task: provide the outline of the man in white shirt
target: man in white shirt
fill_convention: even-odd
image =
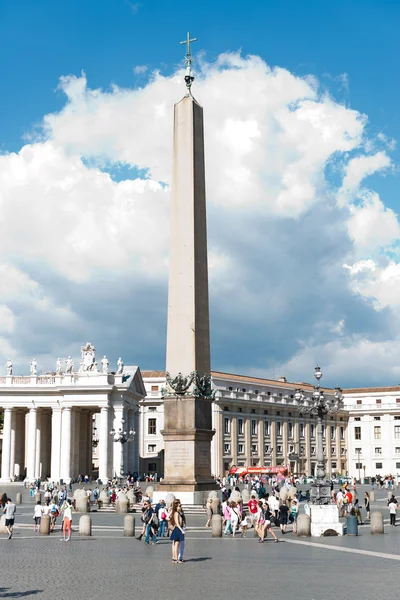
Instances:
[[[390,520],[390,525],[395,527],[396,525],[396,513],[398,506],[398,505],[394,497],[393,496],[388,506],[389,510]]]

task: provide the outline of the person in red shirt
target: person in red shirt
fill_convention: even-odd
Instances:
[[[254,495],[252,495],[252,496],[248,503],[249,513],[250,511],[250,517],[253,522],[256,517],[257,517],[258,509],[258,503]]]
[[[353,500],[353,496],[351,492],[349,490],[346,492],[346,496],[348,500],[348,504],[351,504]]]

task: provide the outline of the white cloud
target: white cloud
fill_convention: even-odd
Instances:
[[[235,364],[247,367],[274,363],[295,371],[294,364],[310,371],[311,347],[328,359],[336,351],[338,368],[349,347],[377,349],[390,328],[384,309],[394,307],[398,267],[380,261],[382,248],[391,244],[399,234],[397,217],[373,191],[360,187],[369,174],[389,172],[391,161],[385,151],[365,155],[367,117],[321,93],[315,77],[300,78],[281,68],[270,69],[259,57],[224,54],[211,64],[203,61],[192,91],[204,107],[205,121],[212,325],[214,368]],[[106,352],[124,353],[127,362],[139,361],[143,367],[163,367],[164,352],[173,105],[185,93],[182,70],[166,77],[155,71],[141,89],[90,89],[85,75],[61,77],[60,86],[67,99],[62,111],[44,117],[42,135],[16,153],[0,156],[0,330],[0,353],[18,355],[25,365],[32,352],[44,367],[52,354],[64,356],[89,338]],[[334,167],[342,179],[338,185],[330,179],[327,167]],[[385,296],[377,289],[385,271],[389,282]],[[126,166],[133,178],[121,180]],[[144,65],[137,65],[134,72],[144,74]]]
[[[133,70],[134,74],[138,75],[142,75],[146,73],[148,69],[147,65],[136,65]]]

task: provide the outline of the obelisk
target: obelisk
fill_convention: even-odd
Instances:
[[[185,42],[187,46],[185,80],[188,94],[174,106],[174,128],[171,227],[168,305],[167,345],[166,365],[167,375],[167,387],[164,399],[164,428],[162,432],[165,447],[163,488],[179,496],[182,502],[189,504],[203,503],[208,491],[216,488],[211,473],[212,406],[213,393],[211,388],[207,244],[203,109],[192,96],[191,87],[194,79],[191,69],[192,59],[190,49],[191,38],[189,33]]]

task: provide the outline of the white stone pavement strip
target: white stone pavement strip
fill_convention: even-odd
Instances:
[[[400,561],[400,555],[397,555],[372,551],[349,548],[340,547],[326,544],[320,544],[313,542],[304,541],[296,540],[291,540],[285,539],[284,543],[303,545],[313,547],[320,549],[324,549],[350,553],[354,554],[358,554],[393,560]]]

